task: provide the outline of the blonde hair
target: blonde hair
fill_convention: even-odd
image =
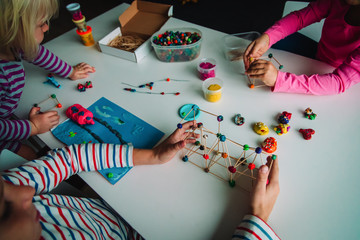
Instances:
[[[33,60],[36,56],[38,52],[38,44],[35,38],[35,28],[39,22],[48,22],[52,16],[57,15],[58,9],[58,0],[0,0],[0,52],[3,53],[8,54],[12,52],[17,55],[23,54],[26,59]]]

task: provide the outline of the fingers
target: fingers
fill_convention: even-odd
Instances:
[[[83,62],[78,64],[73,68],[76,69],[77,71],[84,72],[95,72],[95,68],[86,63]]]
[[[270,172],[269,177],[270,184],[277,184],[278,186],[279,182],[279,169],[278,160],[276,159],[271,161],[273,161],[272,167]]]
[[[40,111],[40,107],[32,107],[29,113],[29,117],[30,117],[36,114]]]
[[[254,189],[254,193],[261,193],[261,192],[265,193],[266,189],[266,185],[269,174],[269,168],[267,165],[263,165],[259,168],[258,175],[255,185]]]

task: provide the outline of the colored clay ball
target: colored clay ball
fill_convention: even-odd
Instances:
[[[233,166],[229,166],[228,168],[229,172],[234,173],[236,172],[236,168]]]
[[[93,113],[90,111],[86,109],[79,104],[75,104],[71,106],[66,110],[66,116],[76,122],[81,125],[90,124],[92,125],[96,123],[94,122],[93,117]]]
[[[288,124],[291,118],[292,114],[285,111],[283,112],[279,115],[278,122],[284,124]]]
[[[244,152],[245,151],[249,150],[249,145],[245,144],[243,147]]]
[[[196,141],[195,144],[196,146],[200,145],[200,141]]]
[[[317,115],[318,114],[313,113],[311,108],[307,108],[306,110],[305,108],[304,115],[305,117],[311,120],[315,120],[315,119]]]
[[[269,58],[272,58],[273,56],[272,52],[271,54],[270,52],[268,55]]]
[[[277,159],[277,155],[273,155],[270,157],[274,160],[276,160]]]
[[[260,135],[267,135],[269,133],[269,129],[265,124],[261,122],[257,122],[256,124],[255,122],[253,129],[255,132],[256,133]]]
[[[248,168],[251,170],[255,169],[255,164],[253,163],[249,163]]]
[[[245,122],[244,116],[243,118],[241,115],[242,114],[236,114],[234,120],[235,124],[239,126],[242,126]]]
[[[181,123],[179,123],[178,125],[177,123],[177,128],[180,129],[183,127]]]
[[[206,173],[210,172],[210,169],[209,168],[205,168],[204,170]]]
[[[217,116],[217,121],[220,122],[224,120],[222,119],[224,119],[222,115],[218,115],[220,116]]]
[[[51,94],[51,98],[56,99],[56,95],[55,94]]]
[[[235,181],[233,180],[229,180],[229,183],[230,187],[235,187]]]
[[[202,144],[199,148],[200,150],[204,150],[205,148]]]
[[[241,165],[245,165],[246,161],[247,162],[245,158],[243,157],[241,158],[240,159]]]
[[[221,142],[225,142],[226,140],[226,136],[225,135],[221,135],[219,138],[219,139]]]
[[[254,84],[250,84],[249,87],[250,88],[252,89],[255,88]]]
[[[262,148],[258,147],[255,149],[255,151],[258,155],[259,154],[262,152]]]
[[[262,148],[265,152],[272,153],[276,151],[277,149],[277,143],[276,139],[272,137],[267,137],[269,138],[266,138],[262,144]]]
[[[283,65],[281,65],[280,64],[279,69],[282,69],[283,67]]]
[[[61,105],[60,103],[56,105],[56,108],[62,108],[62,103]]]
[[[188,160],[188,156],[186,155],[181,159],[185,162],[189,161]]]
[[[200,128],[204,125],[202,123],[198,123],[197,126],[199,128]]]
[[[113,178],[114,176],[114,174],[110,172],[110,173],[107,174],[108,179],[109,178]]]
[[[204,139],[207,139],[208,137],[207,133],[206,135],[205,133],[203,136]]]
[[[204,159],[208,160],[209,159],[209,155],[208,154],[204,154],[203,157]]]
[[[302,133],[303,137],[305,140],[309,140],[311,139],[313,134],[315,134],[315,131],[312,129],[300,129],[299,132]]]
[[[281,122],[278,126],[274,127],[274,131],[279,135],[282,135],[288,133],[288,131],[289,131],[291,127],[287,124],[282,124]]]
[[[222,154],[222,158],[227,158],[228,156],[228,154],[224,152]]]

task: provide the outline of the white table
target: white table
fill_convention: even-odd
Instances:
[[[273,94],[266,88],[248,89],[246,80],[224,57],[222,50],[222,37],[226,34],[172,18],[164,27],[195,27],[203,32],[202,50],[198,60],[182,63],[164,63],[157,60],[153,52],[138,64],[101,53],[94,47],[84,47],[73,29],[44,45],[57,55],[72,64],[85,61],[96,67],[97,72],[87,79],[93,82],[94,88],[82,93],[76,91],[76,85],[85,81],[60,80],[63,88],[59,90],[52,86],[43,84],[47,72],[26,63],[27,83],[16,115],[25,119],[32,104],[45,99],[48,94],[55,93],[64,107],[60,112],[61,120],[65,120],[64,110],[75,102],[87,107],[98,99],[104,96],[169,135],[181,119],[177,113],[180,106],[187,103],[195,103],[201,108],[224,117],[223,131],[231,138],[240,143],[256,146],[266,138],[252,132],[252,124],[261,121],[271,127],[277,124],[277,115],[284,110],[293,114],[290,124],[292,128],[288,134],[279,137],[272,129],[269,135],[277,138],[280,167],[280,180],[281,192],[269,222],[282,239],[360,239],[360,230],[358,226],[360,191],[360,184],[357,177],[360,166],[359,156],[360,108],[357,104],[360,85],[353,87],[344,94],[333,96],[311,96],[291,94]],[[231,188],[225,183],[188,163],[184,163],[178,155],[169,163],[159,166],[141,166],[133,169],[113,187],[98,172],[80,173],[81,177],[124,218],[147,239],[229,239],[244,214],[248,212],[249,194],[238,188]],[[214,57],[217,62],[217,76],[225,81],[223,96],[219,103],[211,103],[204,100],[201,90],[202,83],[197,76],[196,66],[202,57]],[[273,50],[274,56],[285,66],[284,71],[299,73],[330,72],[332,68],[320,62],[290,53]],[[123,91],[121,82],[139,84],[168,77],[178,79],[190,79],[188,83],[170,83],[164,87],[169,91],[181,91],[181,96],[134,94]],[[118,17],[129,5],[123,4],[87,22],[92,27],[95,40],[99,40],[118,25]],[[300,128],[313,128],[317,132],[310,141],[305,141],[297,130]],[[51,148],[63,146],[49,133],[39,135]],[[236,113],[241,113],[246,119],[245,126],[238,127],[231,120]],[[314,121],[303,118],[303,110],[310,106],[318,116]],[[198,121],[211,122],[209,116],[203,115]]]

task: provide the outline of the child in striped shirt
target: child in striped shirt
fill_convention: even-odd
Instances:
[[[8,149],[27,159],[34,159],[36,156],[34,151],[26,145],[23,145],[19,142],[26,139],[31,136],[47,132],[59,122],[59,117],[57,111],[50,111],[39,114],[40,108],[36,107],[32,108],[29,113],[29,120],[13,120],[11,116],[17,108],[25,83],[25,73],[22,60],[28,61],[62,77],[74,80],[87,77],[88,73],[95,72],[95,69],[86,63],[81,63],[73,67],[60,59],[40,44],[43,40],[45,32],[49,29],[48,22],[51,17],[55,15],[58,9],[58,0],[0,0],[0,105],[0,151],[3,149]]]
[[[184,148],[187,143],[194,143],[199,136],[198,134],[187,135],[196,122],[191,121],[183,124],[183,128],[178,129],[163,142],[153,149],[149,150],[141,149],[135,149],[128,145],[104,144],[92,144],[74,145],[51,151],[45,156],[37,160],[31,161],[17,168],[11,169],[1,173],[0,184],[0,236],[4,239],[52,239],[142,239],[142,237],[102,200],[58,195],[48,193],[64,180],[75,174],[84,171],[92,171],[115,167],[130,167],[139,165],[162,164],[171,160],[180,149]],[[233,240],[240,239],[272,239],[277,240],[279,238],[266,222],[272,210],[279,192],[279,176],[278,161],[274,160],[271,172],[266,165],[260,167],[258,179],[255,185],[251,200],[252,213],[245,216],[233,235]]]

